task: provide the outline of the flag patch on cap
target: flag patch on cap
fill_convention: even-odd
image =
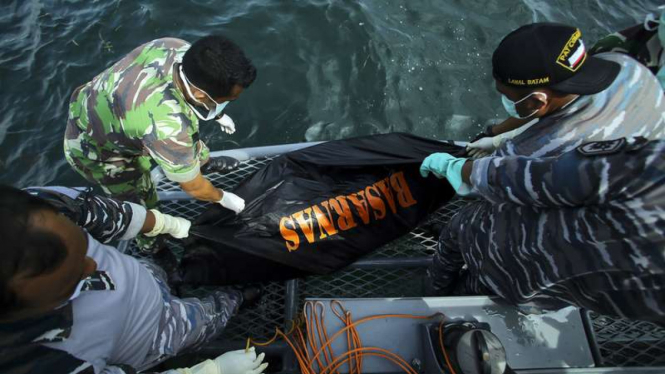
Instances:
[[[583,41],[581,39],[581,32],[578,28],[566,43],[563,48],[556,61],[560,65],[569,70],[575,72],[582,65],[585,60],[587,55]]]

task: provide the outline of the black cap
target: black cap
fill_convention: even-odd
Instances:
[[[615,79],[621,69],[619,64],[588,55],[579,29],[562,24],[550,23],[536,23],[523,26],[512,32],[503,39],[495,51],[492,58],[493,76],[505,85],[521,88],[547,87],[560,92],[575,94],[594,94],[605,90]]]

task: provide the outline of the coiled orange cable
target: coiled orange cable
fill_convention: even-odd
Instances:
[[[252,345],[266,346],[275,342],[278,338],[282,338],[293,351],[300,368],[301,374],[339,374],[339,369],[343,364],[348,364],[350,374],[362,374],[363,357],[372,356],[383,358],[391,362],[408,374],[419,374],[404,359],[394,353],[379,347],[364,347],[356,327],[361,324],[378,319],[393,318],[420,319],[425,320],[443,316],[439,326],[439,346],[443,353],[446,365],[452,374],[456,374],[445,349],[443,342],[443,325],[446,317],[440,313],[424,316],[405,314],[388,314],[365,317],[354,322],[351,313],[345,309],[341,302],[333,299],[330,303],[330,308],[345,326],[330,337],[324,324],[325,314],[325,305],[320,301],[314,302],[310,301],[306,302],[303,308],[303,315],[295,318],[289,331],[285,333],[276,327],[274,336],[266,342],[258,342],[248,337],[246,349]],[[342,334],[346,334],[347,346],[347,351],[336,358],[331,344]],[[303,334],[303,326],[305,331],[307,336]],[[319,373],[314,368],[315,363]]]

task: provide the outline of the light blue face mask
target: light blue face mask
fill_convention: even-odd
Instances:
[[[219,116],[222,112],[229,102],[218,103],[214,100],[204,91],[192,84],[187,78],[184,74],[182,70],[182,66],[181,65],[179,71],[181,79],[189,96],[194,100],[198,102],[204,106],[208,110],[208,114],[204,117],[196,108],[192,108],[195,114],[202,120],[206,121],[211,120]],[[215,107],[211,110],[206,103],[197,100],[191,90],[190,86],[195,88],[204,93],[211,102],[215,103]]]
[[[526,119],[531,117],[537,113],[539,109],[534,110],[533,112],[526,116],[520,116],[516,108],[516,105],[522,102],[533,95],[536,94],[544,95],[546,100],[547,94],[540,92],[533,92],[521,99],[515,102],[511,100],[504,95],[501,95],[502,101],[504,108],[509,115],[509,116],[520,119]]]

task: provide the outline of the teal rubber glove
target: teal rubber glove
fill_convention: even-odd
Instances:
[[[458,158],[446,153],[435,153],[426,158],[421,165],[420,172],[423,177],[427,177],[431,171],[439,179],[446,178],[458,194],[463,196],[469,194],[471,190],[470,186],[462,181],[462,169],[467,159],[465,158]]]

